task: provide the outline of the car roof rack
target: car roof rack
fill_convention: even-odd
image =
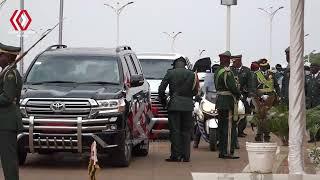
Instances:
[[[67,48],[67,45],[61,45],[63,44],[59,45],[53,45],[48,47],[45,51],[50,51],[51,50],[63,48]]]
[[[116,49],[117,54],[118,53],[125,50],[132,50],[130,46],[118,46]]]

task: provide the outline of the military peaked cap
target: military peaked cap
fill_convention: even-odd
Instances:
[[[5,45],[1,43],[0,44],[0,53],[5,53],[9,54],[18,55],[20,53],[21,49],[20,47],[17,47]]]
[[[179,61],[184,63],[187,64],[187,62],[185,58],[181,56],[181,57],[178,58],[174,60],[173,64],[171,65],[173,65],[177,62]]]
[[[231,59],[232,56],[230,52],[231,51],[227,51],[221,54],[219,54],[220,57],[224,57],[222,56],[226,57],[230,57]]]
[[[259,66],[265,66],[269,65],[268,60],[266,59],[260,59],[258,62]]]

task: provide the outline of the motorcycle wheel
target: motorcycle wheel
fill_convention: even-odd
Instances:
[[[217,149],[217,129],[213,128],[210,128],[209,131],[209,147],[210,151],[216,151]]]

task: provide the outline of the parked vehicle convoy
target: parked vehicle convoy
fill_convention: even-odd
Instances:
[[[151,101],[152,105],[151,110],[152,114],[150,120],[150,138],[153,139],[160,137],[167,136],[169,132],[168,129],[168,113],[165,107],[159,102],[158,97],[158,89],[162,80],[164,77],[168,69],[172,69],[173,67],[172,65],[174,60],[180,57],[186,57],[180,54],[174,54],[176,53],[171,54],[159,53],[138,53],[137,55],[142,67],[146,79],[150,85],[151,95]],[[188,59],[187,61],[187,68],[190,69],[192,68],[192,65]],[[167,91],[168,94],[168,88]]]
[[[57,152],[66,152],[81,153],[90,152],[90,147],[94,140],[97,144],[98,153],[110,155],[109,161],[116,166],[129,166],[132,154],[147,156],[149,148],[147,125],[147,114],[151,107],[149,85],[145,79],[139,62],[134,52],[127,46],[118,47],[114,49],[94,48],[68,48],[64,45],[54,45],[45,50],[34,59],[25,75],[20,105],[24,128],[23,132],[18,136],[19,154],[19,161],[21,165],[25,162],[27,153],[36,153],[45,154]]]

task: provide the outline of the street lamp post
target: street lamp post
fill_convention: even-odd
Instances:
[[[227,7],[227,11],[226,30],[227,28],[226,33],[227,31],[226,36],[226,50],[229,51],[230,51],[231,37],[231,32],[230,34],[231,30],[231,6],[233,5],[237,5],[237,0],[221,0],[221,5],[226,5]]]
[[[22,31],[20,31],[20,40],[21,54],[25,53],[24,52],[24,32]],[[24,73],[24,61],[25,60],[21,59],[20,64],[20,69],[19,69],[21,74],[23,75]],[[23,10],[24,8],[24,0],[20,0],[20,9]]]
[[[5,4],[7,0],[4,0],[0,2],[0,11],[4,5]]]
[[[179,34],[182,34],[182,32],[178,32],[176,33],[174,32],[171,34],[167,32],[162,32],[167,35],[168,35],[168,37],[172,39],[171,44],[171,48],[172,52],[175,52],[175,48],[174,47],[175,41]]]
[[[63,27],[63,21],[64,17],[63,19],[64,5],[64,0],[60,0],[60,4],[59,15],[59,37],[58,44],[61,45],[62,45],[62,41]]]
[[[203,50],[199,50],[200,54],[199,53],[199,58],[201,58],[201,57],[203,53],[203,52],[207,51],[204,49]]]
[[[128,2],[127,4],[120,6],[120,4],[121,3],[117,2],[117,7],[115,7],[109,4],[105,3],[104,5],[111,8],[116,13],[117,17],[116,16],[117,20],[117,46],[119,46],[119,42],[120,26],[119,28],[120,15],[124,8],[129,5],[135,3],[133,2]]]
[[[260,10],[264,12],[268,15],[269,21],[269,60],[270,62],[268,63],[271,63],[272,53],[272,22],[274,17],[279,10],[284,8],[282,5],[281,7],[277,8],[279,9],[273,10],[273,7],[268,8],[271,10],[267,10],[263,8],[257,8]]]

